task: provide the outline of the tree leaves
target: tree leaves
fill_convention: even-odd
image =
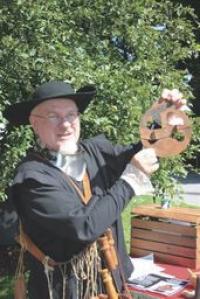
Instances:
[[[140,0],[135,1],[125,0],[121,1],[89,0],[62,0],[34,1],[19,0],[17,1],[2,1],[0,9],[1,16],[0,25],[1,42],[0,47],[0,103],[1,111],[9,103],[28,99],[34,88],[42,82],[52,79],[59,79],[71,82],[77,89],[86,83],[97,84],[97,98],[82,118],[83,131],[81,136],[86,137],[103,132],[113,141],[126,143],[139,141],[138,128],[141,116],[158,97],[164,87],[171,88],[177,87],[183,91],[186,97],[191,97],[191,91],[184,76],[188,73],[187,69],[176,67],[194,54],[198,55],[199,47],[194,35],[194,28],[197,23],[192,8],[175,5],[172,1]],[[15,130],[8,127],[1,140],[1,176],[0,189],[2,195],[7,183],[11,181],[13,169],[17,162],[31,144],[32,136],[31,130],[26,133],[25,127]],[[172,165],[176,169],[176,173],[183,173],[184,160],[168,161],[161,167],[170,173]],[[167,185],[171,177],[166,175],[162,186]],[[191,146],[193,155],[197,146],[196,142]],[[198,130],[194,130],[194,141],[197,140]],[[186,155],[191,155],[189,147]],[[156,177],[154,182],[160,186]],[[118,38],[119,44],[113,43]]]

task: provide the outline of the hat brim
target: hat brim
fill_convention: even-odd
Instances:
[[[92,99],[96,94],[96,89],[93,87],[83,87],[75,93],[71,94],[60,94],[59,96],[55,97],[46,97],[37,101],[33,100],[21,102],[16,103],[9,106],[4,110],[3,115],[12,125],[17,126],[22,125],[26,125],[30,124],[29,122],[29,118],[30,114],[34,107],[35,107],[43,102],[48,100],[59,99],[64,99],[69,100],[69,99],[73,100],[76,104],[80,113],[83,113],[84,111],[87,107]],[[88,91],[83,91],[86,90]]]

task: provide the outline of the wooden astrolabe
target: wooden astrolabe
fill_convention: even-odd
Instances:
[[[173,105],[169,105],[162,101],[158,101],[152,105],[152,106],[143,116],[140,123],[140,136],[142,144],[146,148],[151,148],[155,149],[156,155],[159,157],[167,157],[177,155],[184,151],[187,147],[191,139],[192,134],[192,130],[189,118],[184,112],[176,109]]]

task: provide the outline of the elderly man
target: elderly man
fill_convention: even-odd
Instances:
[[[95,241],[109,228],[111,228],[120,263],[123,267],[123,275],[126,279],[131,273],[133,269],[125,249],[122,225],[120,215],[124,208],[134,195],[146,194],[153,190],[148,176],[159,168],[154,149],[141,149],[141,144],[125,146],[113,145],[103,136],[99,136],[86,140],[80,140],[80,119],[79,114],[83,113],[95,94],[94,88],[87,86],[75,92],[69,83],[57,81],[50,81],[37,88],[30,101],[20,102],[8,107],[3,114],[14,125],[31,125],[36,137],[35,147],[31,149],[17,168],[12,187],[13,200],[19,214],[24,231],[32,241],[47,257],[43,263],[33,256],[29,256],[30,272],[28,290],[30,299],[66,298],[70,299],[91,298],[104,291],[98,271],[104,262],[99,260],[99,251]],[[122,292],[123,284],[122,275],[114,273],[118,291]],[[48,258],[54,261],[53,267],[49,267]]]

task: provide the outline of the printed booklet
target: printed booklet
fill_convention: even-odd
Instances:
[[[151,292],[158,293],[159,293],[166,296],[171,296],[176,293],[180,292],[188,283],[188,282],[189,281],[180,279],[163,274],[156,274],[150,273],[150,274],[129,280],[128,282],[129,286],[138,289]]]

